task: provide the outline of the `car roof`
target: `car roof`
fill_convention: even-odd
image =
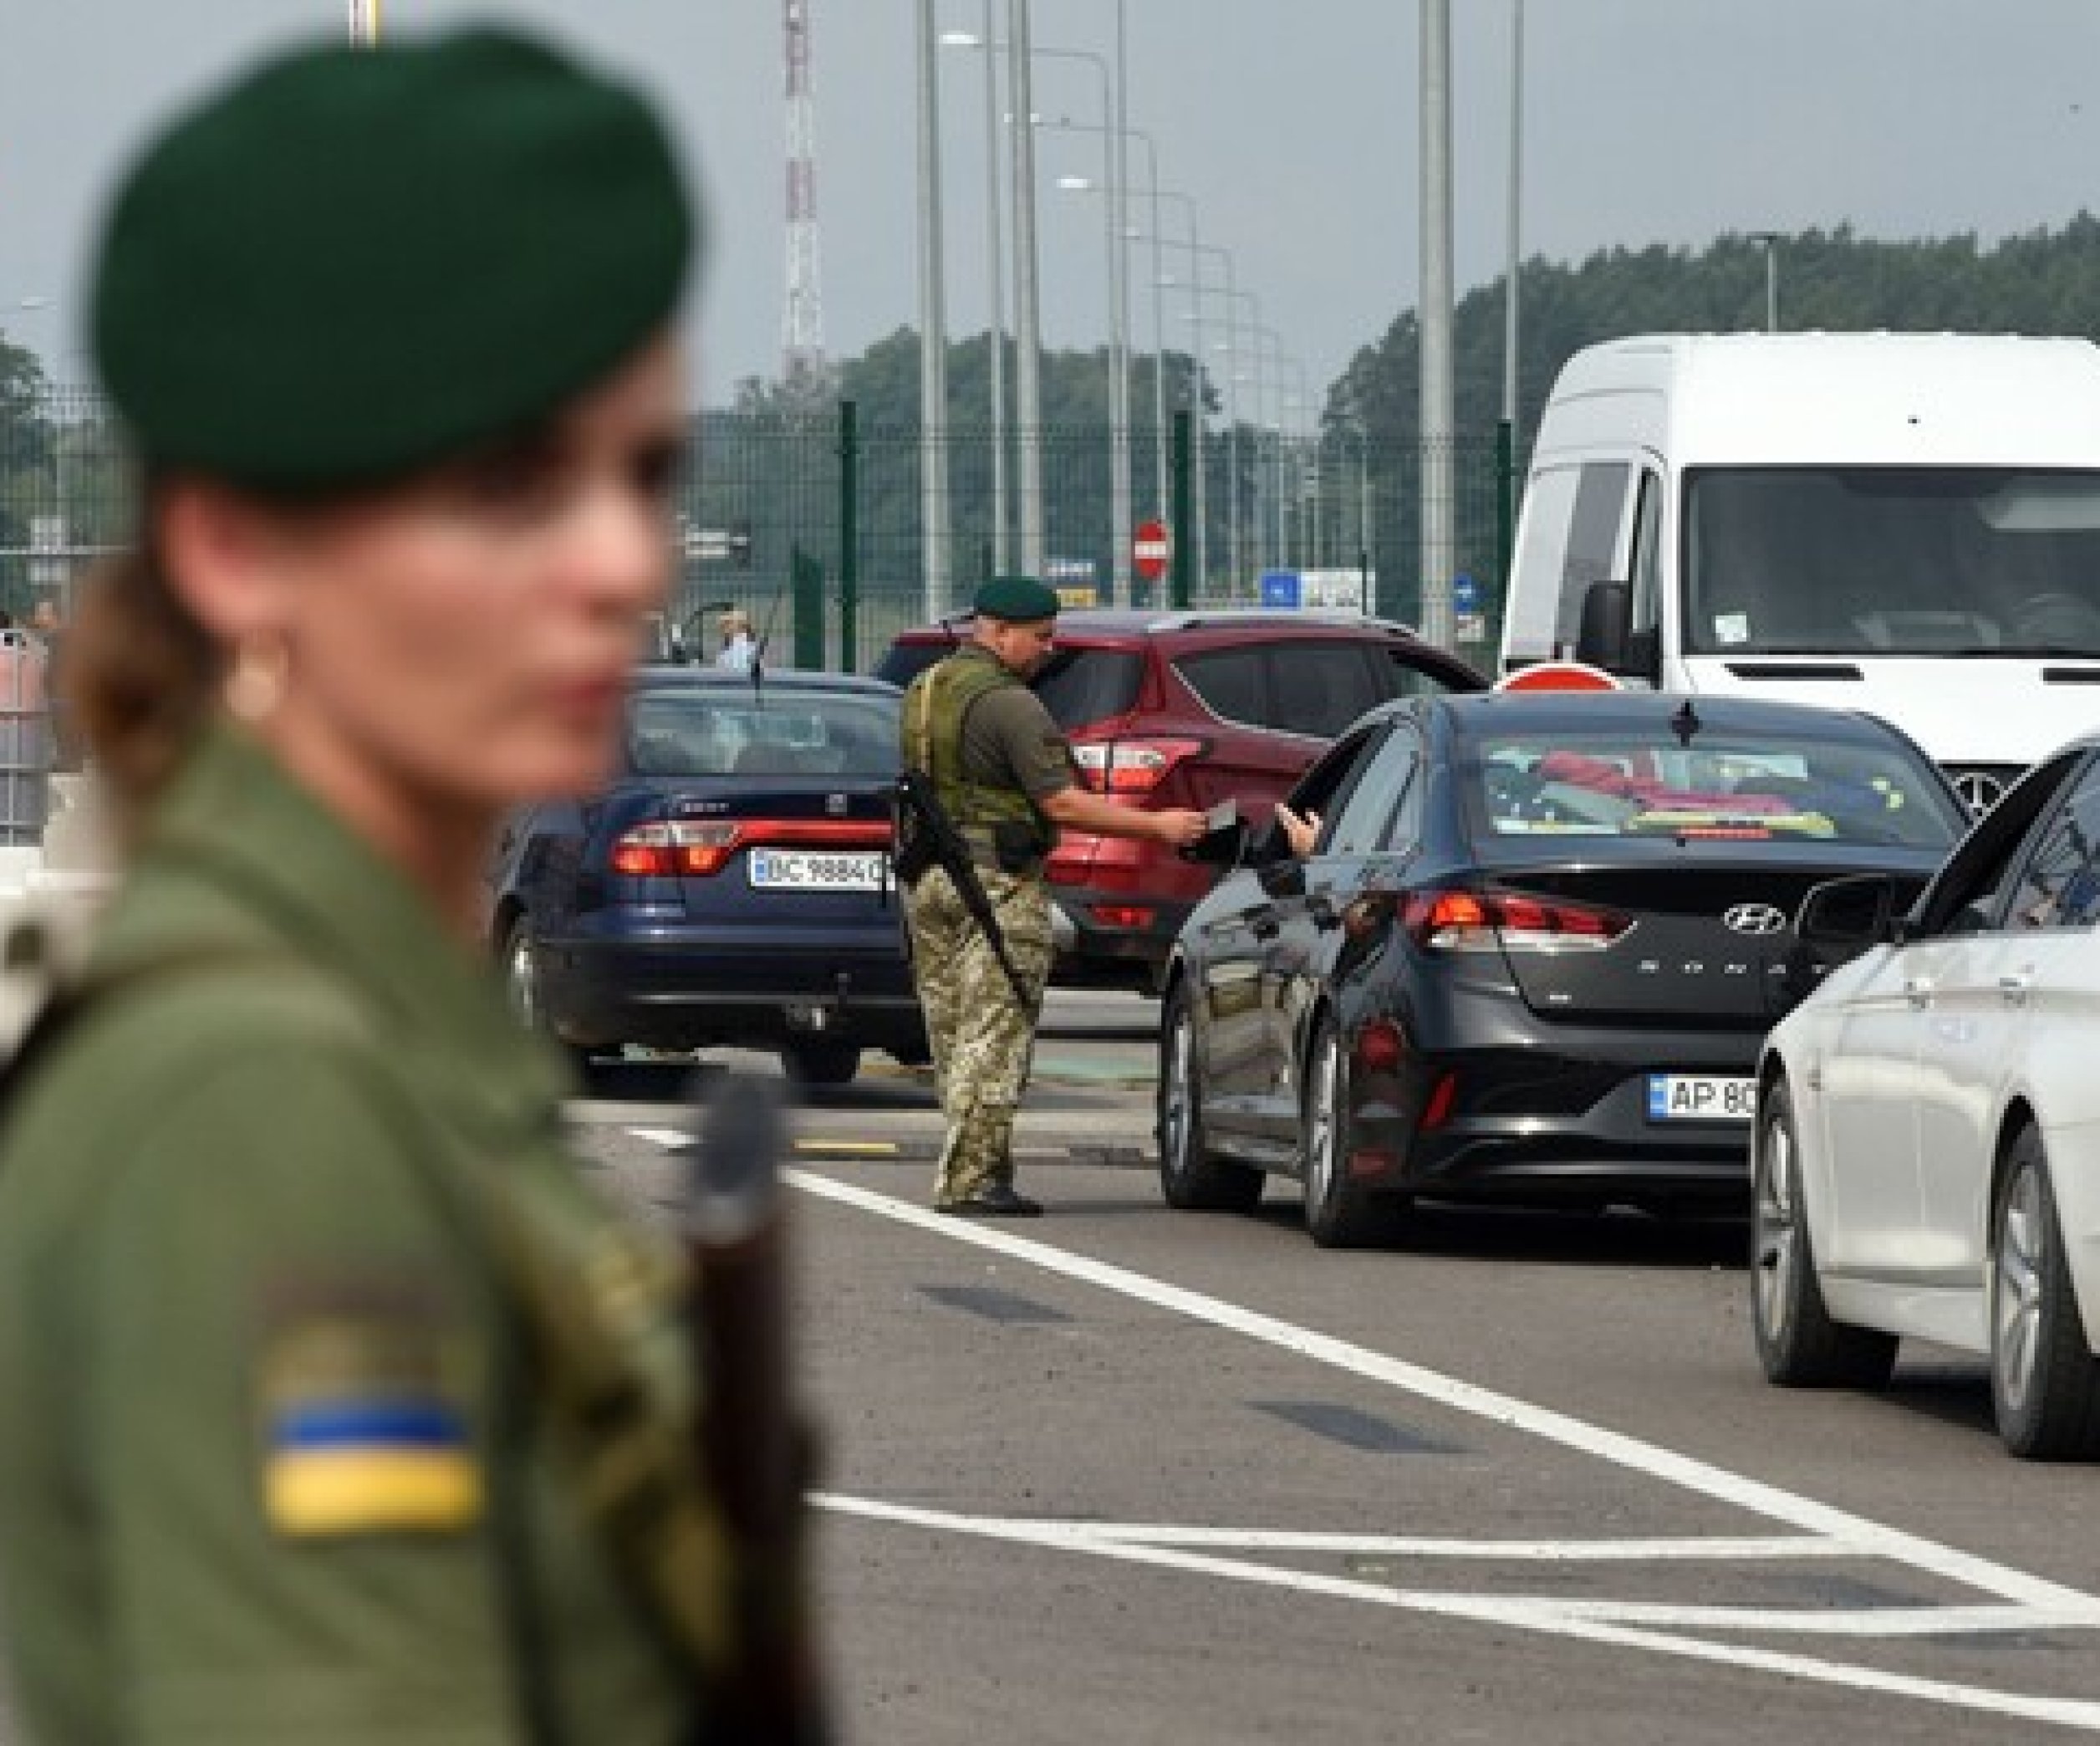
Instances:
[[[1396,640],[1420,641],[1420,632],[1403,623],[1346,611],[1251,607],[1216,607],[1180,610],[1086,608],[1062,610],[1056,620],[1060,641],[1095,636],[1133,638],[1242,628],[1310,634],[1342,630],[1381,635]],[[972,615],[964,613],[935,624],[912,626],[898,633],[897,641],[954,641],[961,637]]]
[[[767,666],[763,669],[758,688],[798,691],[823,691],[893,697],[901,695],[900,688],[886,681],[869,676],[823,671]],[[748,671],[711,666],[654,663],[638,668],[633,681],[635,689],[666,689],[687,687],[751,691],[755,682]]]
[[[1505,731],[1583,733],[1618,726],[1648,726],[1689,706],[1705,731],[1882,743],[1905,738],[1883,719],[1865,712],[1758,698],[1628,689],[1618,692],[1537,692],[1441,694],[1385,705],[1382,713],[1397,713],[1415,702],[1446,711],[1458,732],[1470,738]]]

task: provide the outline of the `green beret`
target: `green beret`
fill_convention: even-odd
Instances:
[[[1062,605],[1055,591],[1039,579],[1024,576],[1002,576],[988,580],[979,588],[973,600],[973,611],[979,615],[1017,623],[1030,623],[1056,617]]]
[[[306,46],[266,63],[177,120],[132,167],[108,212],[93,278],[89,325],[101,377],[148,462],[293,493],[382,482],[538,422],[605,378],[673,319],[695,247],[696,220],[662,125],[641,97],[525,35],[486,29],[373,47]]]

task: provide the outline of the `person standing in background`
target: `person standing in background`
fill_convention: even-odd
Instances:
[[[1060,826],[1185,846],[1204,833],[1205,814],[1185,808],[1144,811],[1083,790],[1069,743],[1027,682],[1052,652],[1059,600],[1053,589],[1032,577],[1002,577],[977,591],[971,638],[913,681],[903,704],[902,765],[925,776],[963,843],[1001,937],[996,943],[971,912],[955,870],[935,864],[905,886],[914,977],[924,1007],[946,1129],[936,1169],[936,1209],[966,1217],[1032,1217],[1043,1208],[1013,1187],[1012,1128],[1027,1077],[1052,955],[1050,902],[1043,870]],[[1002,951],[1016,973],[1010,982]]]
[[[722,669],[742,671],[749,671],[758,654],[751,620],[744,611],[732,609],[721,614],[717,624],[721,644],[716,664]]]

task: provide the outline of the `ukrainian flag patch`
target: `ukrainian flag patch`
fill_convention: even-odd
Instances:
[[[482,1512],[482,1474],[457,1391],[446,1386],[435,1329],[423,1318],[364,1315],[334,1315],[278,1329],[265,1368],[262,1406],[262,1503],[268,1520],[277,1534],[294,1539],[457,1532],[476,1523]]]

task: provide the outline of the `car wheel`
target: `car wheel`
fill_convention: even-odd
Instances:
[[[1358,1248],[1396,1233],[1406,1203],[1400,1197],[1369,1191],[1348,1179],[1348,1161],[1353,1148],[1348,1068],[1338,1030],[1331,1020],[1323,1020],[1315,1031],[1305,1083],[1302,1132],[1306,1226],[1315,1243],[1323,1248]]]
[[[1168,995],[1162,1032],[1162,1058],[1158,1077],[1156,1134],[1162,1193],[1168,1206],[1180,1210],[1249,1212],[1258,1204],[1265,1186],[1264,1173],[1257,1168],[1217,1158],[1210,1152],[1205,1136],[1195,1074],[1194,1021],[1184,984],[1176,983]]]
[[[842,1085],[851,1082],[859,1072],[862,1052],[859,1044],[831,1039],[801,1039],[783,1044],[779,1050],[783,1068],[789,1078],[801,1084],[814,1085]]]
[[[522,1024],[553,1042],[568,1058],[579,1077],[589,1083],[592,1072],[591,1051],[560,1038],[550,1026],[542,996],[543,985],[538,950],[526,915],[521,912],[513,921],[506,937],[503,954],[503,972],[506,995],[512,1012]]]
[[[2081,1457],[2100,1450],[2100,1367],[2087,1345],[2059,1228],[2042,1141],[2037,1130],[2028,1126],[2014,1141],[1993,1215],[1990,1299],[1990,1368],[1994,1411],[2001,1436],[2011,1453],[2025,1458],[2054,1459]]]
[[[1789,1387],[1878,1387],[1888,1382],[1900,1342],[1894,1335],[1837,1322],[1828,1314],[1820,1288],[1806,1214],[1797,1122],[1787,1088],[1781,1082],[1764,1098],[1759,1111],[1753,1158],[1752,1320],[1760,1361],[1769,1381]]]

